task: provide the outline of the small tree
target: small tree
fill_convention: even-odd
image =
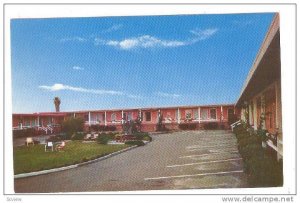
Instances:
[[[84,128],[84,122],[83,118],[73,118],[71,117],[64,121],[63,120],[62,127],[62,131],[66,133],[67,137],[67,138],[71,138],[72,135],[77,132],[82,132]]]

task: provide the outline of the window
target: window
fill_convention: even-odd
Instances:
[[[140,122],[141,121],[143,121],[144,117],[143,119],[143,114],[140,110],[139,115]]]
[[[208,109],[201,109],[201,113],[200,111],[201,116],[201,120],[207,120],[208,118]]]
[[[115,121],[116,119],[116,115],[117,114],[113,113],[111,115],[111,121]]]
[[[145,112],[146,121],[151,121],[151,112]]]
[[[36,120],[34,118],[32,121],[32,126],[36,126]]]
[[[165,122],[169,122],[168,123],[172,122],[171,112],[167,112],[165,119]]]
[[[95,120],[93,121],[100,122],[101,116],[101,114],[96,114],[95,116]]]
[[[25,122],[25,126],[30,126],[30,119],[26,119]]]
[[[129,121],[133,120],[132,116],[132,112],[128,112],[128,116],[127,120]]]
[[[210,119],[216,119],[216,109],[210,109]]]
[[[46,125],[52,125],[52,117],[48,117],[48,124]]]
[[[89,121],[89,115],[87,114],[84,115],[84,120],[87,121]]]
[[[193,112],[195,121],[196,120],[200,119],[199,118],[198,111],[198,109],[194,109]]]
[[[192,111],[190,110],[185,110],[185,118],[188,119],[192,119]]]

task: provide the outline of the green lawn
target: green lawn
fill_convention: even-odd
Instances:
[[[53,151],[44,152],[44,145],[14,147],[14,173],[17,174],[37,171],[55,168],[75,164],[100,157],[125,148],[129,147],[129,145],[106,145],[98,144],[94,142],[90,143],[83,143],[80,141],[71,141],[66,143],[64,151],[59,152]]]

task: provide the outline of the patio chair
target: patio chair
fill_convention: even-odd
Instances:
[[[54,148],[53,143],[54,142],[47,142],[45,145],[45,152],[46,152],[48,148],[52,148],[51,149],[53,153],[53,146]]]
[[[27,137],[26,139],[26,143],[27,147],[29,144],[33,144],[34,146],[34,142],[32,137]]]
[[[56,149],[57,151],[64,150],[65,144],[65,143],[63,140],[60,145],[59,143],[56,147]]]
[[[100,134],[94,134],[94,139],[97,139],[99,135]]]
[[[91,134],[86,134],[85,139],[90,139],[91,138]]]

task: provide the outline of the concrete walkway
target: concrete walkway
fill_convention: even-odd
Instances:
[[[145,146],[136,148],[108,159],[65,171],[50,174],[27,178],[15,179],[15,192],[20,193],[74,192],[95,191],[121,191],[144,190],[178,189],[207,188],[230,188],[247,187],[246,175],[243,172],[242,161],[237,151],[236,140],[232,133],[225,131],[186,131],[167,134],[153,135],[153,141]]]

